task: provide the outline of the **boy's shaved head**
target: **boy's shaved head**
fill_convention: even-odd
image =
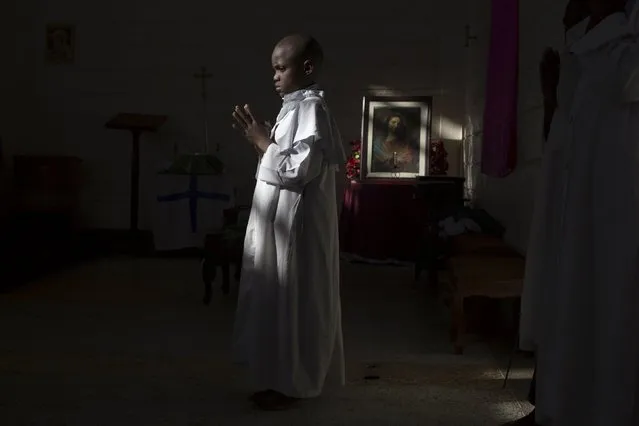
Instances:
[[[276,48],[287,50],[290,54],[292,59],[299,61],[305,61],[310,60],[316,68],[320,67],[323,61],[323,51],[317,40],[310,36],[302,34],[293,34],[285,37],[277,43]]]
[[[300,34],[293,34],[285,37],[278,42],[273,51],[271,59],[274,72],[274,80],[276,91],[281,95],[287,94],[308,86],[314,83],[323,61],[323,52],[321,47],[317,41],[311,36]]]

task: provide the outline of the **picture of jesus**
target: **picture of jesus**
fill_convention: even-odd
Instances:
[[[418,139],[414,137],[412,129],[404,115],[397,111],[381,111],[387,115],[378,128],[374,133],[373,138],[372,164],[371,172],[419,173],[419,147],[417,143]],[[419,118],[419,108],[413,108],[413,112]]]
[[[428,172],[428,163],[431,120],[432,98],[428,96],[366,96],[363,100],[362,127],[362,162],[361,175],[363,179],[413,179],[417,176],[426,176]]]

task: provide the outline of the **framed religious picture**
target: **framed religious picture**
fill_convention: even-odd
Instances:
[[[74,62],[75,44],[75,26],[70,24],[49,24],[46,28],[46,44],[45,48],[46,56],[46,62],[51,64],[72,63]]]
[[[361,179],[380,178],[414,178],[418,176],[424,176],[428,174],[429,143],[431,131],[432,97],[426,96],[399,97],[380,96],[368,96],[363,99]]]

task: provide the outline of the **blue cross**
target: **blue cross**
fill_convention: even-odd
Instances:
[[[198,175],[190,175],[189,185],[189,189],[184,192],[166,195],[157,197],[157,202],[166,202],[175,201],[183,199],[189,199],[189,205],[191,229],[194,234],[197,230],[197,213],[198,199],[203,198],[212,200],[229,201],[230,197],[228,194],[203,192],[198,190]]]

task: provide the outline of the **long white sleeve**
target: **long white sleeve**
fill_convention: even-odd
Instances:
[[[291,112],[290,122],[284,123],[276,129],[276,143],[271,144],[262,157],[258,171],[257,178],[270,184],[290,188],[301,188],[320,174],[324,157],[322,138],[331,136],[328,126],[328,116],[321,103],[314,99],[308,99],[301,102],[296,110]]]
[[[621,93],[622,102],[634,102],[639,101],[639,44],[636,40],[623,42],[613,50],[611,57],[617,62],[617,75],[619,79],[619,85],[618,89]]]

